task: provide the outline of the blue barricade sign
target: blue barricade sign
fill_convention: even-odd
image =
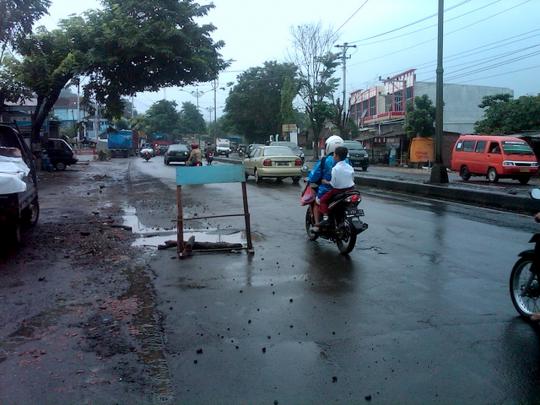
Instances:
[[[245,171],[243,163],[242,165],[226,165],[210,166],[188,167],[177,167],[176,172],[176,184],[181,186],[184,185],[195,185],[221,183],[230,183],[245,182]]]

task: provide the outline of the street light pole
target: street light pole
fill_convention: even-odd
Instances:
[[[448,183],[448,174],[442,160],[443,123],[443,66],[443,34],[444,12],[444,0],[438,0],[438,49],[437,58],[436,81],[436,118],[435,123],[436,127],[435,140],[435,161],[431,171],[430,183]]]

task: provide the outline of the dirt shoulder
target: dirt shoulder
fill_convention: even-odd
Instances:
[[[151,272],[141,251],[131,247],[133,234],[122,226],[124,209],[128,203],[129,175],[129,161],[120,159],[110,162],[99,162],[77,166],[66,172],[40,173],[40,192],[41,214],[38,226],[24,235],[24,244],[18,250],[0,253],[0,298],[2,305],[0,316],[0,403],[10,404],[39,403],[144,403],[166,402],[169,398],[167,371],[164,361],[160,314],[156,309]]]

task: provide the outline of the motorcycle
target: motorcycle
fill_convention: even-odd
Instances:
[[[143,149],[141,152],[141,156],[147,163],[153,156],[153,151],[150,149]]]
[[[515,263],[511,272],[509,286],[511,299],[513,304],[520,316],[527,320],[531,320],[531,315],[540,313],[540,233],[535,233],[528,243],[534,243],[534,249],[526,250],[520,253],[517,262]],[[530,194],[533,199],[540,200],[540,189],[536,188],[531,190]],[[537,213],[534,219],[538,222],[539,218]]]
[[[208,152],[206,155],[206,157],[207,165],[211,165],[214,158],[214,156],[213,152]]]
[[[305,217],[305,227],[309,240],[314,241],[320,237],[336,243],[337,247],[341,254],[348,254],[354,249],[358,235],[368,229],[368,224],[360,219],[365,215],[363,210],[358,208],[361,201],[361,195],[359,191],[355,190],[350,190],[336,195],[330,200],[328,217],[329,221],[327,226],[321,227],[318,231],[314,231],[315,221],[313,212],[316,202],[314,197],[311,202],[303,198],[303,205],[309,205]],[[315,193],[312,186],[308,185],[304,191],[303,196],[308,192],[308,188],[312,188],[311,193]]]

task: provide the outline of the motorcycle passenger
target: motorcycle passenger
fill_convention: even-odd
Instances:
[[[191,150],[190,155],[187,162],[188,166],[195,166],[202,165],[202,153],[197,143],[193,143],[192,145],[191,143]]]
[[[313,207],[314,223],[315,227],[320,226],[320,209],[319,211],[320,198],[333,188],[329,183],[332,177],[332,169],[336,163],[333,158],[333,154],[337,147],[343,145],[343,139],[336,135],[329,137],[326,141],[326,147],[325,149],[326,155],[317,162],[307,177],[310,184],[318,184],[316,203]],[[328,183],[323,183],[324,179]]]
[[[319,211],[323,216],[323,220],[319,224],[319,228],[328,225],[328,218],[329,204],[332,197],[340,193],[350,190],[354,188],[354,168],[346,161],[348,153],[348,148],[339,145],[335,150],[333,157],[335,164],[331,172],[331,180],[329,181],[322,179],[322,184],[328,184],[333,188],[321,197],[320,198]],[[318,231],[316,227],[312,230]]]

